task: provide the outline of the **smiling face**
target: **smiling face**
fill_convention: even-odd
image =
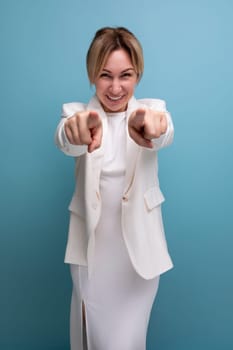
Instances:
[[[128,54],[124,49],[118,49],[111,52],[103,68],[100,72],[95,81],[96,94],[103,108],[107,112],[121,112],[126,110],[129,99],[133,96],[135,87],[138,81],[138,78],[130,58]]]

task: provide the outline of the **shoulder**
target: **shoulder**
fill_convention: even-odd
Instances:
[[[145,98],[143,99],[139,99],[137,100],[139,104],[143,107],[154,109],[162,111],[165,111],[166,109],[166,104],[164,100],[160,99]]]
[[[81,111],[85,110],[87,105],[85,103],[77,102],[72,102],[70,103],[64,103],[62,107],[62,117],[67,117],[71,116],[75,113],[79,111]]]

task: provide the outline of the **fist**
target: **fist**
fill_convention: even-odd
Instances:
[[[153,144],[151,140],[155,138],[158,138],[167,131],[167,121],[166,117],[165,112],[156,111],[148,109],[138,109],[131,114],[129,118],[128,125],[129,135],[138,145],[149,148],[153,148]]]
[[[91,152],[100,147],[102,139],[102,123],[100,118],[97,112],[93,111],[84,111],[82,112],[77,112],[71,117],[67,119],[64,125],[65,132],[68,139],[71,144],[78,145],[88,145],[88,152]]]

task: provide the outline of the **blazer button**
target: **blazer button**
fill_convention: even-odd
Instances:
[[[125,203],[126,202],[128,201],[128,198],[125,196],[123,196],[122,199]]]

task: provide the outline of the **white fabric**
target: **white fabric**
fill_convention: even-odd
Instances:
[[[71,271],[73,282],[73,292],[71,310],[71,350],[78,350],[83,349],[80,327],[81,317],[80,313],[82,300],[85,305],[88,350],[144,350],[146,346],[146,336],[150,313],[158,287],[159,277],[147,281],[138,275],[131,263],[122,234],[121,221],[121,201],[124,188],[126,161],[126,135],[125,128],[126,118],[125,113],[119,113],[112,115],[108,115],[108,133],[106,141],[106,147],[100,180],[101,207],[101,216],[96,231],[96,237],[94,263],[94,269],[90,280],[88,276],[88,271],[86,266],[71,265]]]
[[[151,279],[164,273],[173,267],[172,261],[167,247],[161,212],[161,207],[164,197],[160,189],[158,175],[158,151],[162,148],[167,146],[173,141],[174,130],[172,120],[166,109],[165,101],[154,99],[137,100],[133,97],[129,100],[126,115],[128,120],[133,112],[139,108],[149,108],[155,111],[163,111],[167,117],[168,127],[166,133],[157,139],[152,150],[137,145],[129,135],[126,127],[126,163],[125,184],[121,203],[122,207],[122,233],[132,264],[139,275],[146,279]],[[107,116],[97,97],[93,96],[87,104],[76,102],[63,105],[62,119],[57,128],[55,140],[58,146],[65,154],[75,157],[75,189],[69,206],[70,214],[70,221],[65,256],[65,263],[87,266],[90,277],[94,268],[95,237],[97,225],[101,214],[101,203],[99,190],[100,186],[100,173],[102,168],[103,158],[106,151],[106,140],[108,133]],[[77,112],[90,110],[96,111],[101,118],[103,130],[102,142],[100,148],[91,153],[84,151],[83,146],[71,145],[63,137],[65,120]]]

